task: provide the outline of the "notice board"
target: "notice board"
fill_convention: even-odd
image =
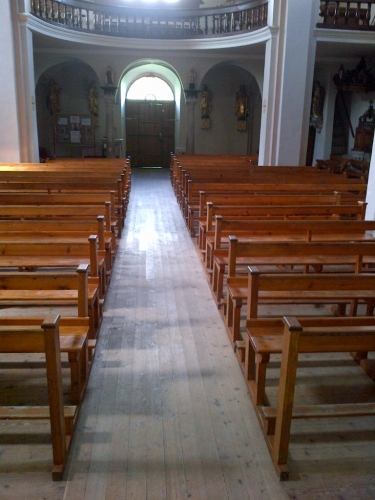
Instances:
[[[56,130],[56,142],[60,144],[94,145],[94,130],[92,122],[92,117],[89,115],[57,115],[55,124]]]

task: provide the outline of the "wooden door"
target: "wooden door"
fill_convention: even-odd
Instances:
[[[126,155],[131,157],[132,166],[139,167],[169,167],[170,157],[170,152],[174,151],[175,106],[174,101],[168,101],[126,100],[125,105],[126,129]]]

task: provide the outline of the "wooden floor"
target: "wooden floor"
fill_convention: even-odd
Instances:
[[[277,479],[236,358],[230,346],[220,314],[215,305],[193,241],[189,235],[172,192],[167,171],[160,169],[143,169],[133,171],[131,200],[109,290],[96,354],[71,453],[65,482],[51,482],[51,455],[48,440],[31,437],[15,445],[7,433],[0,432],[0,500],[180,500],[184,499],[207,500],[369,500],[375,498],[375,422],[367,420],[363,429],[355,422],[343,422],[336,432],[322,420],[313,438],[299,421],[291,448],[291,480],[282,484]]]

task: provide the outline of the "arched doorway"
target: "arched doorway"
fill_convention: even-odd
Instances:
[[[127,93],[125,102],[126,144],[126,155],[131,157],[132,167],[169,167],[170,152],[174,151],[175,109],[175,99],[172,89],[162,78],[150,75],[142,77],[133,82]]]

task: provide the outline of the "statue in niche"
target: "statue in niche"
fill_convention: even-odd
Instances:
[[[312,99],[311,113],[312,117],[320,119],[323,117],[323,111],[325,92],[324,88],[321,86],[319,81],[315,81],[314,83]]]
[[[240,120],[246,120],[248,115],[248,109],[249,99],[244,85],[241,85],[239,90],[236,94],[236,111],[237,119]]]
[[[54,79],[50,78],[47,88],[47,107],[51,116],[61,111],[60,102],[60,97],[61,89]]]
[[[99,112],[98,105],[97,97],[98,99],[98,92],[96,87],[96,83],[93,79],[92,81],[88,83],[87,88],[87,98],[88,96],[90,114],[94,116],[98,116]]]
[[[242,131],[246,131],[247,125],[247,120],[249,109],[249,98],[248,94],[244,85],[241,85],[239,90],[236,94],[236,104],[237,126],[237,130]]]
[[[114,85],[114,82],[113,71],[110,65],[107,66],[106,75],[106,84],[109,85]]]
[[[203,118],[209,118],[209,116],[211,109],[211,103],[212,97],[211,93],[208,89],[207,85],[205,84],[201,93],[201,104],[200,102],[201,116]]]
[[[201,93],[201,100],[200,104],[201,116],[201,128],[204,129],[209,129],[210,127],[210,120],[209,115],[211,111],[211,105],[212,95],[210,91],[208,89],[207,85],[205,84]]]

